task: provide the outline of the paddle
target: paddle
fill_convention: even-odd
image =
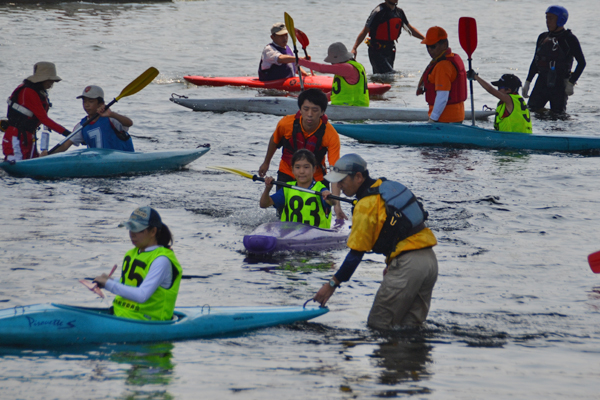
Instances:
[[[306,48],[309,44],[310,43],[308,38],[304,32],[296,28],[295,30],[295,34],[298,40],[302,46],[306,59],[310,58],[308,55]],[[314,77],[314,72],[311,68],[311,73]]]
[[[462,47],[468,55],[468,60],[469,70],[472,70],[472,59],[471,57],[477,46],[477,31],[476,20],[471,17],[461,17],[459,20],[459,39]],[[475,126],[474,100],[473,95],[473,81],[470,81],[471,106],[472,114],[472,125]]]
[[[158,75],[159,71],[155,67],[150,67],[127,86],[121,92],[118,96],[105,106],[105,110],[109,108],[115,103],[124,97],[130,96],[140,91],[144,88]],[[97,114],[92,117],[87,119],[82,125],[50,150],[47,154],[52,154],[68,140],[81,131],[86,126],[96,119],[98,116]]]
[[[265,179],[240,169],[236,169],[227,167],[217,166],[209,166],[208,168],[220,170],[231,173],[236,174],[255,181],[260,181],[264,183]],[[322,193],[309,189],[303,188],[298,186],[290,185],[284,182],[278,181],[274,181],[273,184],[280,186],[289,188],[308,193],[319,195]],[[352,204],[356,204],[357,200],[350,199],[332,195],[328,195],[328,199],[331,199],[346,202]]]
[[[293,44],[296,61],[297,71],[301,87],[301,91],[304,91],[304,85],[301,71],[299,63],[299,59],[297,47],[296,42],[296,37],[295,33],[294,22],[291,16],[286,12],[284,12],[284,17],[286,29],[291,37]]]
[[[588,262],[592,271],[597,274],[600,273],[600,251],[593,253],[588,256]]]
[[[101,289],[99,288],[97,283],[93,282],[91,283],[85,280],[82,279],[78,281],[83,284],[85,286],[91,291],[95,292],[99,297],[104,298],[106,298],[105,297]],[[108,276],[109,279],[115,271],[117,267],[116,263],[111,270]]]

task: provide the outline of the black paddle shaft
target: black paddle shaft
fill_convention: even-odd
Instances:
[[[309,193],[320,195],[321,193],[313,190],[300,187],[291,185],[287,183],[279,181],[274,181],[273,184],[280,186],[289,188]],[[329,195],[327,199],[331,199],[346,202],[351,204],[355,204],[356,200],[341,197],[333,195]],[[253,175],[252,180],[257,181],[265,182],[265,178],[262,178],[256,175]]]

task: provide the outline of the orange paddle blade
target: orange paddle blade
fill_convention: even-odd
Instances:
[[[591,270],[595,273],[600,273],[600,251],[593,253],[588,256],[588,260]]]
[[[310,43],[308,38],[304,32],[296,28],[295,31],[296,38],[297,38],[299,43],[301,44],[303,49],[305,49],[309,44]]]

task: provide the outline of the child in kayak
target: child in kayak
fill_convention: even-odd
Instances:
[[[135,247],[126,253],[123,261],[121,277],[119,281],[114,281],[106,274],[102,274],[93,280],[101,287],[117,295],[113,302],[114,315],[121,317],[140,320],[164,321],[172,319],[182,275],[182,269],[174,253],[170,248],[173,242],[170,230],[162,221],[158,212],[150,207],[146,206],[135,209],[129,219],[119,224],[119,227],[126,227],[130,232],[130,239]]]
[[[532,133],[532,125],[529,110],[523,97],[519,95],[519,89],[522,85],[520,80],[516,75],[510,74],[505,74],[497,81],[489,83],[484,80],[473,70],[469,70],[467,75],[469,80],[475,80],[489,93],[499,99],[496,109],[496,114],[494,124],[495,130],[500,131],[511,132]],[[492,87],[497,85],[498,89]]]
[[[285,187],[272,195],[269,194],[273,186],[274,177],[265,177],[265,188],[260,200],[260,208],[266,208],[274,206],[281,211],[281,221],[287,221],[298,222],[317,227],[329,229],[331,225],[331,206],[335,205],[335,201],[324,201],[321,196]],[[317,165],[316,159],[313,153],[306,149],[300,149],[293,154],[292,161],[292,170],[296,181],[287,182],[288,184],[320,192],[326,197],[330,193],[323,183],[314,180],[313,176]]]
[[[90,85],[84,89],[82,95],[76,98],[82,99],[83,108],[87,114],[74,129],[75,132],[82,124],[95,115],[99,115],[96,119],[83,128],[80,132],[76,134],[59,147],[56,152],[66,151],[74,143],[77,147],[81,144],[85,144],[90,148],[102,148],[134,152],[132,140],[127,129],[133,125],[132,119],[105,108],[104,93],[100,86]]]

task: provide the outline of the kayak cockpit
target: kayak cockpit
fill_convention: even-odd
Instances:
[[[52,306],[65,310],[73,312],[78,312],[90,314],[95,314],[101,317],[136,323],[147,324],[173,324],[181,321],[187,318],[187,314],[178,311],[174,311],[173,318],[168,321],[147,321],[131,319],[124,318],[116,316],[112,313],[112,307],[99,308],[89,307],[72,306],[68,305],[52,303]]]

